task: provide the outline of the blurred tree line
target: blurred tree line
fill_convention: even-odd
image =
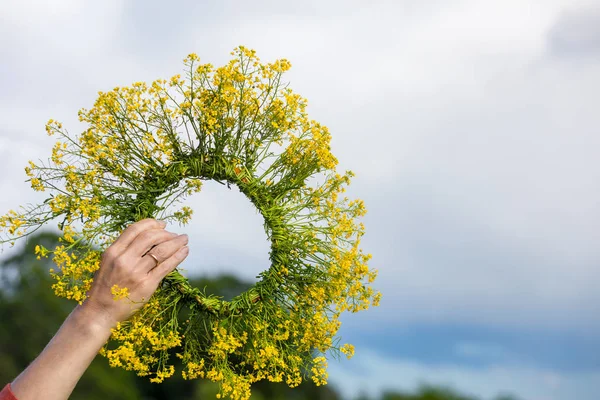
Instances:
[[[59,237],[51,233],[41,233],[27,242],[22,251],[0,262],[0,387],[14,379],[44,348],[74,306],[73,302],[55,297],[50,287],[52,282],[48,272],[52,262],[47,259],[37,260],[34,254],[35,244],[43,244],[48,248],[53,248]],[[108,399],[127,400],[171,400],[214,399],[217,391],[216,385],[203,380],[185,381],[178,374],[161,384],[151,384],[147,379],[137,377],[134,373],[117,368],[111,368],[103,357],[98,356],[80,380],[71,397],[75,400],[104,400]],[[291,389],[284,384],[276,384],[264,381],[253,385],[252,399],[337,400],[342,398],[332,385],[318,387],[310,382],[305,382],[299,388]],[[384,392],[377,400],[479,400],[447,388],[430,386],[423,386],[414,393],[398,392]],[[196,278],[191,281],[192,285],[206,288],[207,292],[230,298],[247,289],[251,285],[229,274],[213,278]],[[373,400],[368,396],[357,394],[355,400]],[[513,397],[500,396],[494,400],[517,400]]]

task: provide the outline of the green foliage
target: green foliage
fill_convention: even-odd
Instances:
[[[396,392],[384,392],[380,400],[477,400],[476,398],[460,394],[449,388],[428,386],[429,385],[423,385],[416,393],[412,394]]]

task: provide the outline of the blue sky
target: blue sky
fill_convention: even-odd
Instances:
[[[92,105],[97,92],[136,81],[168,77],[181,71],[183,57],[191,51],[217,66],[228,60],[231,49],[241,44],[256,49],[263,61],[287,57],[294,65],[287,77],[292,88],[309,100],[309,115],[330,128],[341,169],[352,169],[357,174],[350,192],[367,203],[365,249],[373,254],[372,265],[381,271],[376,284],[384,296],[380,308],[345,317],[341,335],[358,346],[355,359],[331,363],[331,381],[349,397],[362,390],[376,392],[385,388],[412,389],[421,382],[451,384],[464,391],[489,398],[500,392],[512,392],[532,400],[595,399],[600,389],[600,250],[597,231],[600,220],[600,176],[597,98],[600,90],[600,1],[540,0],[395,0],[256,1],[88,2],[58,0],[53,2],[5,1],[0,17],[0,167],[0,213],[40,198],[26,186],[23,168],[29,159],[47,158],[53,141],[45,135],[44,124],[50,118],[61,120],[72,133],[81,130],[76,110]],[[242,196],[210,183],[187,202],[196,212],[191,226],[173,229],[187,232],[191,238],[191,253],[185,267],[189,273],[233,271],[251,279],[268,265],[268,247],[259,216]]]

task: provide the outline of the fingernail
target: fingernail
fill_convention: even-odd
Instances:
[[[158,220],[159,225],[164,228],[165,226],[166,228],[167,222],[163,220]]]
[[[190,247],[186,246],[184,247],[180,250],[180,251],[182,255],[186,255],[186,257],[189,253],[189,248]]]

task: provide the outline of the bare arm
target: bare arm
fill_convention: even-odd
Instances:
[[[112,245],[103,254],[101,264],[85,302],[75,308],[43,351],[11,384],[12,391],[19,400],[63,400],[68,398],[78,381],[100,349],[109,338],[112,329],[119,322],[127,319],[149,299],[165,276],[179,265],[188,256],[187,236],[174,234],[164,230],[165,224],[152,219],[146,219],[130,225]],[[114,300],[110,289],[116,284],[121,288],[128,288],[129,299]],[[159,265],[150,255],[144,255],[152,248],[151,252],[159,259]]]

